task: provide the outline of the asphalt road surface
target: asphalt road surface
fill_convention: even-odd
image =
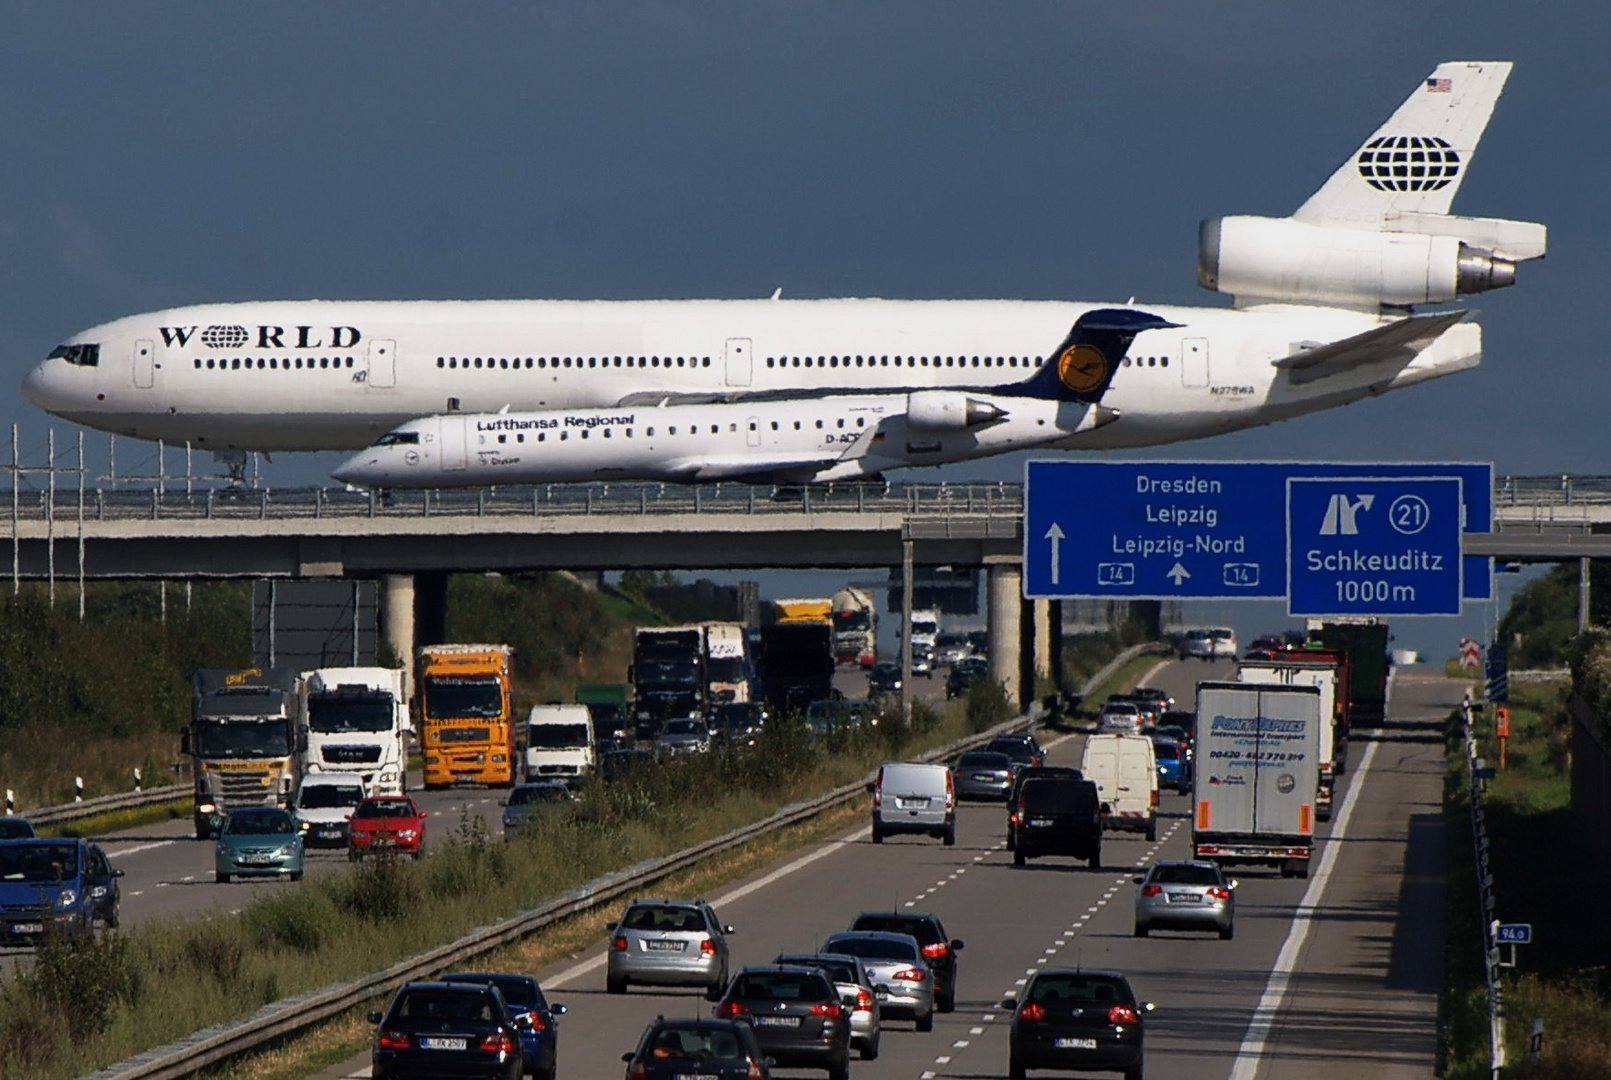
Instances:
[[[1162,932],[1140,940],[1131,934],[1132,875],[1156,857],[1189,857],[1189,802],[1186,796],[1163,794],[1159,840],[1149,844],[1137,834],[1113,833],[1104,842],[1104,867],[1092,870],[1070,859],[1046,858],[1016,869],[1002,846],[1003,809],[993,803],[963,806],[955,848],[921,838],[896,838],[874,848],[863,825],[710,897],[723,921],[734,924],[733,966],[767,961],[780,950],[808,950],[863,910],[895,908],[939,913],[952,936],[962,938],[957,1009],[924,1035],[899,1021],[886,1026],[880,1059],[851,1066],[864,1080],[967,1080],[1005,1076],[1008,1015],[998,1004],[1040,966],[1082,965],[1122,970],[1156,1011],[1147,1018],[1146,1069],[1151,1078],[1270,1080],[1292,1078],[1429,1077],[1434,1066],[1436,998],[1442,981],[1441,726],[1465,685],[1412,670],[1395,678],[1386,729],[1355,740],[1334,819],[1322,827],[1319,857],[1309,880],[1283,879],[1272,872],[1238,871],[1236,937]],[[559,1072],[563,1080],[620,1080],[622,1055],[654,1016],[708,1013],[700,992],[633,989],[624,998],[604,994],[603,933],[598,947],[579,960],[537,972],[552,999],[570,1007],[560,1026]],[[1143,680],[1188,701],[1197,679],[1229,677],[1231,664],[1162,664]],[[368,1076],[367,1052],[319,1074],[328,1079]],[[1078,763],[1081,737],[1051,739],[1050,761]]]

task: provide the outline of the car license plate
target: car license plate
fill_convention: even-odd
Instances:
[[[466,1038],[432,1037],[421,1037],[421,1046],[426,1049],[434,1049],[464,1051],[467,1047]]]
[[[930,800],[925,797],[923,798],[897,798],[896,803],[898,809],[919,809],[926,808],[929,804]]]
[[[39,934],[44,932],[44,924],[40,923],[15,923],[10,925],[10,932],[16,934]]]
[[[650,940],[645,942],[646,949],[653,951],[682,951],[684,947],[684,942],[673,940]]]
[[[1058,1038],[1053,1041],[1056,1048],[1096,1049],[1096,1038]]]
[[[271,861],[268,856],[249,856],[240,861],[245,865],[258,866],[264,866],[269,865]]]
[[[1053,825],[1053,820],[1045,818],[1029,819],[1028,825],[1035,827],[1048,827]]]
[[[673,1080],[721,1080],[719,1074],[693,1074],[679,1073],[673,1075]]]
[[[1202,900],[1199,894],[1187,892],[1171,892],[1167,894],[1169,903],[1198,903]]]
[[[989,774],[973,774],[972,779],[978,782],[991,782],[996,780],[997,778]]]
[[[339,838],[340,834],[340,830],[333,828],[319,830],[318,835],[321,838],[331,838],[329,839]]]
[[[757,1026],[790,1027],[799,1027],[802,1020],[798,1016],[759,1016],[755,1018]]]

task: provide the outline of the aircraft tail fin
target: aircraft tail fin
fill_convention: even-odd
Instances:
[[[1473,62],[1453,61],[1443,63],[1421,81],[1405,101],[1293,215],[1297,220],[1316,225],[1378,226],[1395,213],[1447,215],[1514,64],[1506,61]]]
[[[1170,328],[1178,325],[1146,312],[1124,308],[1104,308],[1086,312],[1077,319],[1069,334],[1044,365],[1025,381],[991,389],[993,393],[1008,397],[1031,397],[1096,404],[1107,391],[1122,359],[1136,336],[1149,329]]]

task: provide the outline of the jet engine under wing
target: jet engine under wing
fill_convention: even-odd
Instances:
[[[1409,362],[1426,346],[1468,314],[1465,310],[1451,312],[1411,316],[1342,340],[1302,351],[1272,362],[1273,366],[1286,370],[1293,384],[1303,384],[1346,372],[1363,365],[1390,361]]]

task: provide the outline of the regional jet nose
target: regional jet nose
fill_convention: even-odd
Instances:
[[[381,466],[377,456],[366,452],[353,457],[344,462],[331,473],[332,478],[341,483],[359,487],[374,487],[384,476],[384,470]]]

